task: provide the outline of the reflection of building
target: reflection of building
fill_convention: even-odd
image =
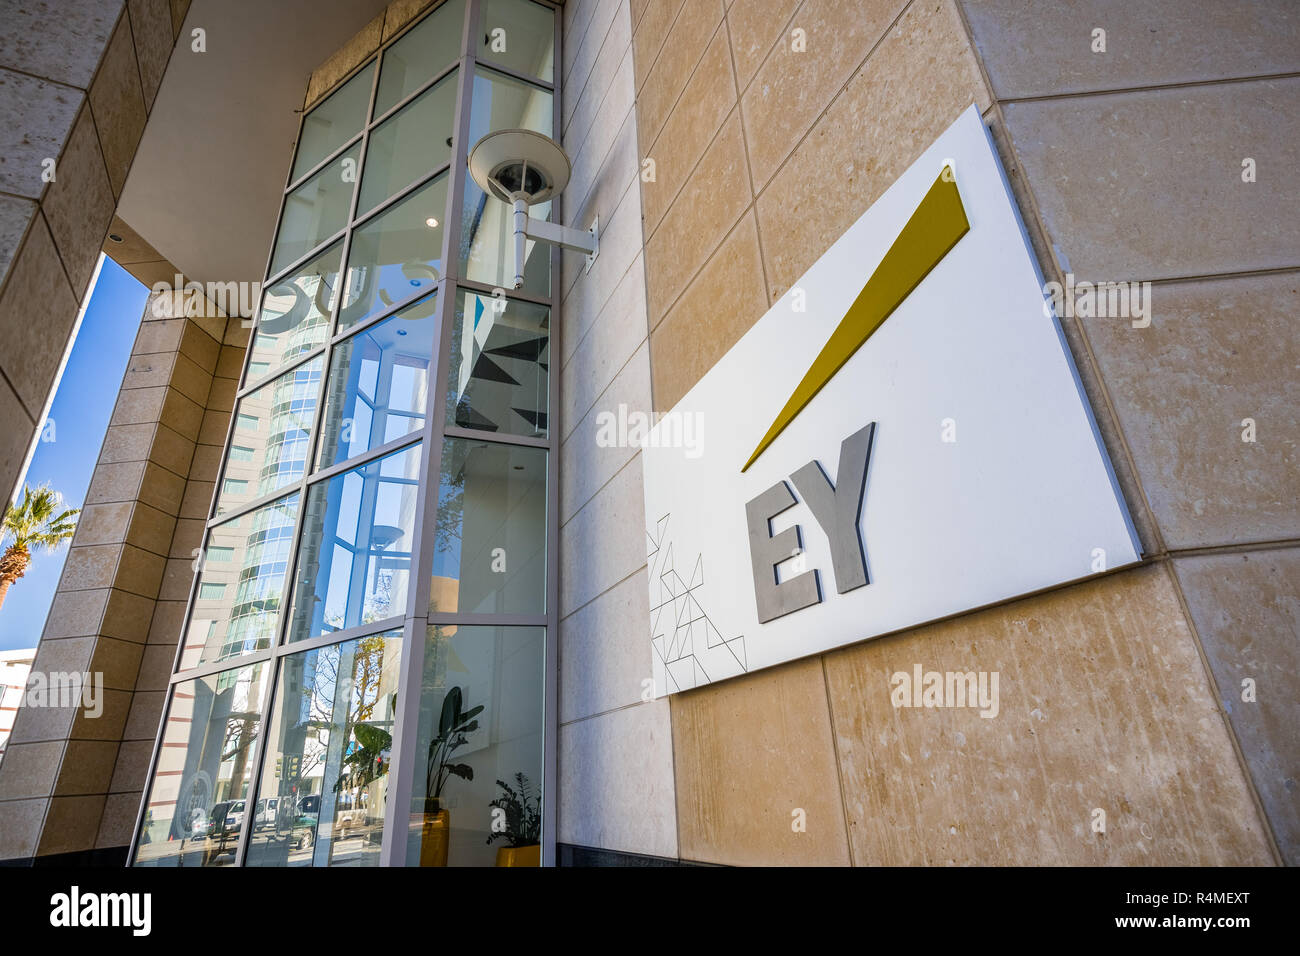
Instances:
[[[2,759],[7,741],[11,731],[18,708],[23,701],[27,679],[36,653],[36,648],[0,651],[0,759]]]
[[[183,316],[144,323],[69,563],[103,572],[68,578],[52,608],[43,646],[111,659],[126,686],[110,699],[107,725],[122,727],[118,765],[5,780],[18,749],[75,754],[81,720],[30,722],[0,766],[0,857],[125,861],[138,807],[155,813],[145,832],[169,832],[187,770],[212,778],[193,800],[288,799],[222,861],[420,861],[447,831],[448,863],[488,861],[495,783],[525,772],[544,792],[544,860],[625,862],[630,855],[714,863],[1261,864],[1300,861],[1293,610],[1300,580],[1294,313],[1300,200],[1280,168],[1295,154],[1300,36],[1284,1],[1036,4],[1031,22],[1019,0],[900,0],[894,4],[567,0],[275,0],[261,4],[175,4],[171,38],[208,25],[248,47],[240,71],[218,56],[172,56],[125,14],[81,65],[85,76],[49,75],[52,87],[100,86],[93,103],[139,82],[152,117],[120,130],[70,96],[57,117],[66,129],[59,178],[22,184],[23,168],[39,169],[40,156],[15,148],[0,190],[31,209],[9,263],[0,261],[0,342],[47,333],[29,350],[0,348],[0,403],[17,446],[31,435],[106,231],[124,238],[107,251],[134,266],[180,257],[197,277],[265,282],[269,305],[246,357],[246,329]],[[645,507],[645,450],[601,423],[671,411],[771,310],[789,302],[793,367],[835,283],[802,277],[972,105],[994,143],[1030,244],[1023,252],[1047,282],[1153,280],[1152,322],[1076,314],[1060,324],[1091,412],[1142,542],[1140,564],[655,700],[652,637],[732,653],[704,599],[723,570],[682,551]],[[489,130],[523,126],[554,136],[572,162],[571,184],[538,215],[581,229],[600,219],[600,252],[589,270],[581,256],[526,245],[525,287],[510,290],[510,211],[466,177],[465,154]],[[893,709],[887,676],[915,665],[1002,675],[995,720],[956,709]],[[384,681],[400,699],[371,719],[309,675],[323,668],[312,656],[384,634]],[[255,758],[215,764],[207,735],[223,736],[235,705],[216,694],[216,674],[261,667]],[[911,403],[922,418],[904,437],[959,451],[986,438],[975,390],[953,410]],[[426,754],[454,688],[482,708],[449,759],[474,779],[451,774],[432,786]],[[1034,562],[1014,554],[994,568],[938,546],[909,556],[967,564],[943,576],[955,590],[978,574],[1017,571]],[[900,483],[892,514],[979,507],[926,494],[920,480]],[[319,397],[296,427],[275,381],[319,361],[302,391]],[[962,375],[999,373],[938,334],[916,354],[941,358]],[[701,496],[699,525],[740,525],[745,496]],[[73,60],[97,31],[75,29],[78,4],[44,26]],[[93,197],[65,172],[63,156],[102,160],[109,183]],[[731,389],[746,413],[765,410],[775,385],[756,375]],[[1008,496],[1075,508],[1070,486],[1014,486]],[[335,838],[361,794],[373,849]],[[897,466],[901,430],[882,419],[875,478]],[[0,67],[44,78],[52,66],[0,42]],[[706,423],[703,455],[718,437],[748,436],[749,414]],[[968,286],[931,316],[956,324],[983,293]],[[233,185],[229,150],[192,149],[197,116],[207,141],[243,144]],[[334,792],[349,756],[383,774]],[[1042,432],[1029,429],[1007,459],[1041,455]],[[804,452],[832,473],[840,435]],[[880,249],[837,277],[848,286],[869,274]],[[164,714],[176,737],[146,768]],[[267,427],[225,428],[235,406]],[[1088,828],[1092,809],[1108,808],[1105,837]],[[812,547],[828,547],[813,521],[798,521]],[[1104,27],[1109,52],[1093,52],[1087,30]],[[940,442],[940,422],[954,418],[957,449]],[[232,506],[214,520],[207,503],[216,489]],[[195,549],[208,549],[191,609]],[[384,384],[381,368],[411,376],[405,389]],[[807,832],[794,832],[788,813],[807,810]],[[44,105],[11,96],[16,117]]]

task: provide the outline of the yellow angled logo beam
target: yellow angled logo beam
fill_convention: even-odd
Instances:
[[[951,167],[945,167],[878,265],[781,411],[742,469],[746,471],[754,462],[943,258],[970,228]]]

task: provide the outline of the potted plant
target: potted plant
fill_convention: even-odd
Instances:
[[[501,829],[494,828],[486,842],[490,844],[499,838],[507,840],[507,846],[498,848],[496,865],[500,867],[540,866],[541,794],[533,791],[525,774],[517,772],[514,777],[518,790],[501,780],[495,781],[503,793],[488,805],[504,812]]]
[[[441,805],[442,792],[451,775],[473,781],[473,769],[470,765],[450,762],[451,755],[468,741],[466,735],[478,729],[478,721],[474,718],[485,709],[481,704],[467,711],[462,710],[463,695],[460,687],[454,687],[448,691],[442,705],[437,734],[429,743],[426,791],[422,819],[421,866],[447,866],[450,819],[449,810]]]

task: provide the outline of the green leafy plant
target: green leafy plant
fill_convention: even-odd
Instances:
[[[335,793],[345,788],[363,788],[387,773],[388,764],[381,756],[392,748],[392,735],[385,730],[372,724],[358,723],[351,728],[359,746],[344,758],[343,764],[346,769],[341,773],[333,788]]]
[[[503,791],[502,795],[490,802],[489,806],[505,811],[505,830],[491,832],[486,842],[490,844],[499,838],[505,838],[510,848],[516,848],[535,845],[540,842],[541,820],[541,793],[532,788],[527,776],[519,771],[514,776],[518,790],[501,780],[496,781],[498,787]]]
[[[482,704],[467,711],[462,710],[463,695],[460,687],[452,687],[443,700],[437,735],[429,742],[427,784],[425,802],[425,813],[437,813],[441,808],[441,795],[448,780],[453,776],[473,781],[473,768],[467,764],[450,762],[452,754],[467,742],[467,735],[478,729],[477,715],[485,709]]]
[[[4,539],[12,541],[0,557],[0,607],[11,585],[24,575],[30,564],[33,551],[52,550],[74,535],[79,508],[62,510],[62,497],[46,484],[34,489],[25,486],[22,499],[5,513],[1,530]]]

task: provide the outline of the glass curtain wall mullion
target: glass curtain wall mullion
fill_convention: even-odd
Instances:
[[[500,431],[491,431],[447,425],[444,429],[444,436],[491,444],[512,445],[549,450],[551,446],[549,439],[522,435],[517,435]]]
[[[357,217],[350,220],[347,229],[348,233],[352,234],[359,228],[367,224],[419,190],[448,172],[451,164],[445,163],[424,174],[372,208],[361,213]]]
[[[308,351],[295,355],[293,359],[274,369],[262,374],[259,378],[241,387],[236,393],[235,397],[237,401],[273,381],[281,376],[298,369],[302,366],[321,356],[325,352],[326,344],[322,343]],[[250,347],[252,341],[252,337],[256,332],[256,326],[250,332]]]
[[[263,289],[269,288],[292,276],[303,267],[319,256],[333,244],[346,237],[349,232],[349,225],[345,224],[342,228],[319,242],[307,252],[263,281]]]
[[[547,439],[552,447],[547,456],[546,583],[546,625],[544,641],[542,751],[541,866],[556,866],[558,773],[557,755],[559,714],[558,692],[559,556],[559,440],[556,436],[563,435],[559,391],[561,375],[553,374],[548,377],[549,401]],[[552,248],[549,292],[551,297],[550,347],[552,356],[563,354],[560,338],[562,325],[557,316],[559,304],[563,297],[560,249]],[[558,140],[562,134],[562,93],[560,81],[563,72],[562,15],[557,10],[554,16],[553,55],[555,81],[552,122]],[[564,203],[562,194],[552,206],[552,221],[564,222]]]
[[[364,128],[353,135],[345,142],[308,170],[286,185],[285,192],[286,197],[305,182],[328,166],[357,144],[365,132]],[[353,75],[363,69],[373,61],[368,60],[363,66],[358,68]]]
[[[406,308],[430,296],[442,297],[445,280],[440,280],[427,289],[419,289],[372,316],[368,316],[354,325],[349,326],[333,335],[327,344],[332,348],[341,343],[392,317]]]
[[[275,690],[281,668],[280,658],[273,655],[268,662],[269,671],[259,719],[259,731],[255,739],[251,759],[251,772],[245,802],[244,823],[241,827],[233,865],[240,867],[244,865],[249,841],[256,826],[256,809],[261,783],[261,767],[264,749],[269,729],[267,718],[276,702]]]
[[[503,292],[507,300],[515,300],[550,307],[554,305],[554,295],[541,295],[522,289],[506,289],[502,287],[463,277],[459,277],[456,282],[460,288],[482,294],[492,295],[498,290]]]
[[[274,648],[268,648],[247,654],[212,662],[201,664],[173,674],[169,679],[169,685],[204,677],[256,663],[270,661],[274,655]]]
[[[494,59],[480,58],[476,63],[495,72],[543,90],[554,95],[556,88],[554,84],[520,71]],[[553,129],[559,129],[556,125]]]
[[[547,614],[470,613],[436,612],[430,610],[426,620],[429,625],[460,626],[527,627],[547,627]]]
[[[443,67],[431,77],[391,106],[385,108],[384,112],[370,122],[369,127],[376,127],[382,124],[436,85],[457,69],[460,61],[458,57]]]
[[[406,621],[406,615],[397,615],[387,618],[285,643],[273,649],[274,655],[277,659],[341,643],[391,631],[403,627]]]

